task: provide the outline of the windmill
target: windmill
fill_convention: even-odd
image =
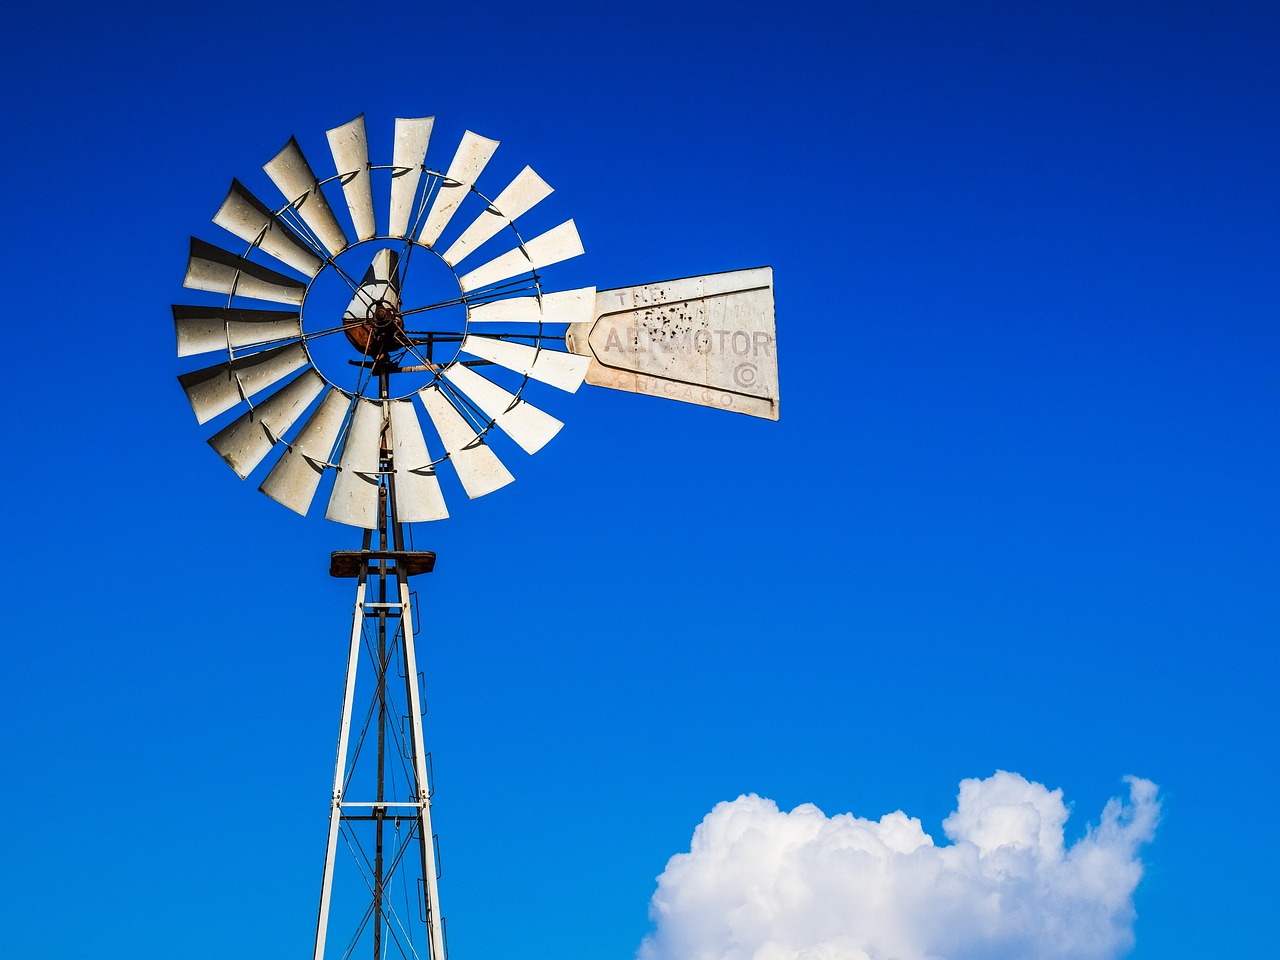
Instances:
[[[778,390],[771,268],[765,267],[610,289],[549,289],[543,272],[584,252],[572,219],[527,238],[516,223],[553,191],[527,166],[491,199],[476,186],[499,143],[467,131],[443,171],[427,165],[434,118],[396,119],[390,165],[371,164],[364,115],[326,133],[335,173],[320,179],[293,138],[262,168],[281,198],[269,205],[235,179],[212,221],[238,241],[234,251],[192,237],[184,287],[212,295],[207,303],[173,305],[178,354],[208,363],[178,377],[199,422],[218,426],[209,443],[239,477],[261,476],[260,491],[303,516],[321,498],[326,518],[363,530],[360,550],[333,552],[330,573],[357,581],[313,957],[323,960],[335,924],[344,926],[343,958],[372,947],[374,960],[389,956],[445,960],[447,947],[438,893],[439,852],[431,821],[432,774],[424,737],[421,679],[415,646],[416,604],[410,580],[433,569],[435,554],[412,549],[409,525],[448,517],[439,471],[452,471],[468,499],[484,496],[514,480],[495,446],[538,452],[564,424],[542,408],[587,383],[777,420]],[[342,847],[351,852],[354,868],[337,868]]]

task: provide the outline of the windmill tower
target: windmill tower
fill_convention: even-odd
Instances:
[[[330,572],[357,582],[313,958],[360,956],[446,959],[447,945],[438,892],[439,852],[431,822],[432,776],[424,729],[413,578],[432,571],[435,555],[412,549],[411,525],[449,516],[437,470],[452,469],[468,498],[483,496],[514,480],[495,447],[539,451],[564,425],[540,406],[588,384],[778,419],[778,386],[771,268],[763,267],[620,288],[552,290],[543,283],[546,269],[584,252],[572,219],[527,238],[516,223],[553,191],[527,166],[491,199],[476,184],[499,143],[467,131],[443,171],[427,165],[434,118],[396,119],[390,165],[371,165],[363,115],[326,133],[335,173],[320,180],[294,138],[262,168],[281,196],[269,205],[235,179],[212,221],[239,241],[238,253],[192,237],[184,287],[210,294],[206,303],[173,306],[179,358],[217,355],[219,360],[178,376],[199,422],[219,427],[208,442],[241,478],[260,477],[260,491],[301,515],[322,499],[325,518],[362,529],[361,549],[334,552]]]

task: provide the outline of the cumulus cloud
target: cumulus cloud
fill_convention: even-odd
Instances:
[[[917,820],[897,811],[874,821],[843,813],[829,817],[809,803],[783,813],[773,801],[753,795],[718,804],[695,830],[690,851],[670,858],[649,908],[655,928],[640,947],[639,960],[1101,960],[1122,956],[1133,946],[1133,893],[1143,873],[1138,848],[1153,838],[1160,811],[1155,784],[1128,777],[1129,799],[1112,799],[1083,836],[1068,846],[1063,841],[1068,812],[1060,792],[1001,770],[989,778],[962,780],[956,810],[942,823],[948,844],[936,844]]]

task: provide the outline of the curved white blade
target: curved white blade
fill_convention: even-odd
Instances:
[[[280,190],[282,194],[331,255],[335,256],[348,246],[348,242],[344,232],[335,217],[319,184],[295,138],[291,138],[285,146],[263,169]]]
[[[288,449],[277,462],[259,488],[261,492],[297,513],[305,515],[313,499],[348,408],[349,396],[335,388],[331,388]]]
[[[376,235],[375,220],[371,189],[365,120],[362,114],[349,122],[327,132],[327,137],[358,240],[368,240]]]
[[[444,179],[441,183],[429,213],[419,234],[418,241],[426,246],[433,246],[499,145],[499,141],[482,137],[470,131],[466,131]]]
[[[390,207],[389,236],[397,238],[408,238],[410,221],[435,117],[413,119],[397,118],[395,122],[395,132]]]
[[[528,241],[523,247],[518,247],[473,270],[459,278],[459,284],[464,291],[474,290],[512,277],[528,271],[535,271],[555,263],[581,255],[584,251],[574,221],[570,220]]]
[[[238,181],[234,179],[229,191],[212,222],[308,277],[314,277],[323,265],[323,260]]]
[[[243,480],[256,468],[279,440],[323,389],[325,381],[314,368],[308,368],[303,373],[262,403],[257,405],[212,437],[208,442],[237,474]]]
[[[379,461],[384,413],[382,403],[357,397],[352,414],[338,472],[326,512],[327,519],[367,529],[377,526],[378,520]]]
[[[516,297],[493,301],[470,307],[468,315],[468,323],[561,323],[590,322],[595,319],[596,288],[589,287],[573,290],[542,294],[541,303],[537,297]]]
[[[473,499],[482,496],[510,483],[514,478],[461,415],[436,383],[432,383],[418,392],[430,418],[441,438],[468,497]]]
[[[399,305],[399,294],[397,282],[398,253],[389,249],[383,249],[376,252],[370,267],[366,272],[344,315],[344,319],[364,320],[369,317],[370,308],[380,300],[386,300]]]
[[[199,422],[204,423],[235,406],[243,399],[260,392],[310,362],[307,353],[302,344],[292,344],[187,373],[178,377]]]
[[[448,518],[448,512],[415,409],[410,399],[390,402],[394,461],[394,514],[398,521],[408,523]]]
[[[587,357],[535,348],[524,344],[482,336],[468,335],[463,340],[460,351],[488,360],[513,371],[569,392],[575,392],[583,381],[590,361]]]
[[[188,268],[182,284],[187,288],[289,304],[300,305],[305,294],[305,284],[193,237],[191,241]]]
[[[521,216],[552,193],[553,189],[530,168],[526,166],[492,203],[440,257],[452,267],[497,233],[501,229]]]
[[[179,358],[204,353],[301,337],[301,319],[295,311],[254,310],[176,304],[172,306]]]
[[[454,362],[441,372],[458,390],[480,409],[529,454],[535,453],[554,437],[563,426],[562,422],[514,395],[460,363]]]

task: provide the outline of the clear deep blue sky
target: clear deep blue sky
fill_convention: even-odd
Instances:
[[[541,454],[515,464],[517,483],[414,535],[441,558],[425,589],[430,723],[451,946],[460,960],[631,958],[645,931],[654,878],[715,803],[747,793],[875,818],[901,808],[938,837],[961,780],[1007,769],[1065,792],[1076,837],[1131,773],[1159,783],[1165,810],[1136,899],[1138,960],[1266,956],[1275,943],[1276,672],[1280,375],[1280,8],[1269,4],[801,3],[781,4],[220,4],[34,5],[8,15],[2,40],[4,223],[11,403],[0,427],[6,463],[5,638],[0,684],[0,954],[147,958],[305,955],[312,933],[351,587],[326,576],[328,551],[357,546],[358,534],[318,518],[300,519],[238,482],[207,447],[177,384],[169,303],[181,301],[188,235],[220,239],[209,221],[232,177],[252,174],[294,133],[322,159],[324,130],[366,112],[375,153],[388,153],[393,117],[435,115],[442,144],[468,128],[500,140],[503,163],[532,166],[556,187],[554,213],[576,219],[588,254],[554,272],[556,286],[609,286],[765,264],[775,267],[783,419],[775,424],[588,387],[553,408],[569,425]]]

